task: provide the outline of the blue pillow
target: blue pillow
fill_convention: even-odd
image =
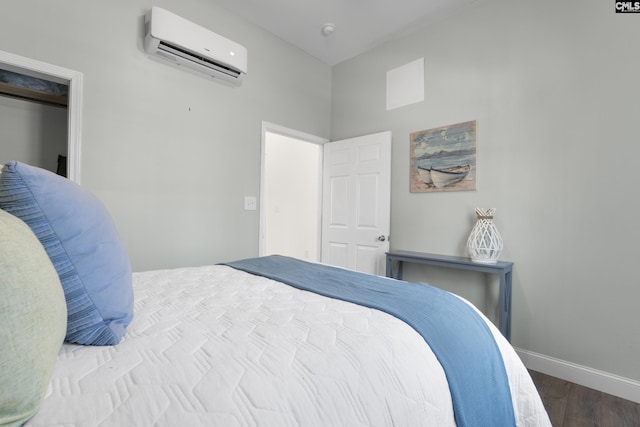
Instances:
[[[27,223],[44,247],[57,272],[63,287],[67,306],[67,330],[65,339],[70,342],[88,345],[115,345],[120,341],[133,316],[133,298],[131,266],[112,219],[103,204],[94,196],[73,182],[45,170],[17,162],[11,162],[6,164],[0,175],[0,207]]]

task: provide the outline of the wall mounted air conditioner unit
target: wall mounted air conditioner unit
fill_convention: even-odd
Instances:
[[[247,52],[246,48],[213,32],[159,7],[152,7],[145,20],[145,32],[144,47],[146,52],[166,59],[174,63],[239,85],[247,71]]]

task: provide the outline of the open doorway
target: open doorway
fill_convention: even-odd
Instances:
[[[68,85],[54,82],[6,70],[0,67],[0,165],[14,160],[42,168],[66,177],[68,148],[67,127],[67,113]]]
[[[80,153],[81,127],[82,73],[17,55],[6,52],[0,50],[0,69],[62,84],[68,86],[68,106],[66,116],[67,151],[66,174],[68,178],[76,183],[80,183]]]
[[[327,140],[263,121],[262,132],[262,168],[260,198],[260,234],[259,255],[279,254],[314,261],[320,261],[322,178],[322,146]]]

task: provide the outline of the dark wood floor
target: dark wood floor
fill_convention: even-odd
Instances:
[[[640,427],[640,404],[613,396],[585,387],[533,371],[529,371],[537,388],[554,427],[582,427],[586,426],[601,427]]]

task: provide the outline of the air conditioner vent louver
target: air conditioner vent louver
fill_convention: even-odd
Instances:
[[[161,8],[153,7],[147,15],[145,25],[146,33],[144,43],[145,51],[151,54],[159,56],[177,64],[239,85],[247,71],[247,49],[236,43]]]
[[[189,51],[165,42],[159,42],[158,50],[168,53],[167,57],[172,58],[172,60],[174,55],[187,60],[193,61],[205,67],[210,68],[226,74],[237,79],[241,72],[218,62],[213,61],[203,56],[196,55]]]

